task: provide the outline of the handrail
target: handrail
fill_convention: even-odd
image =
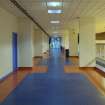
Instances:
[[[104,61],[105,63],[105,60],[104,60],[100,58],[96,57],[87,64],[85,65],[88,66],[92,64],[92,63],[98,60]]]
[[[44,32],[49,38],[50,36],[43,28],[31,15],[19,4],[16,0],[8,0],[10,1],[22,12],[31,20]]]
[[[97,57],[96,56],[96,60],[100,60],[104,62],[105,62],[105,60],[101,58]]]

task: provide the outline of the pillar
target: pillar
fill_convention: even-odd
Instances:
[[[29,19],[25,18],[20,18],[19,21],[19,35],[18,42],[19,46],[18,44],[19,48],[18,51],[18,55],[19,59],[18,57],[19,62],[18,60],[19,66],[20,67],[32,67],[32,23]]]
[[[80,27],[80,38],[79,51],[80,63],[80,67],[95,67],[95,60],[96,54],[96,50],[95,45],[96,47],[95,42],[95,19],[93,18],[81,18],[80,21],[80,25],[79,23]]]

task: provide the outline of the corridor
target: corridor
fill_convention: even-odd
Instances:
[[[97,89],[89,80],[86,76],[81,73],[65,73],[64,70],[64,63],[65,61],[62,56],[60,49],[51,49],[50,58],[49,56],[48,63],[48,72],[44,73],[35,73],[27,75],[24,79],[6,98],[0,105],[104,105],[105,103],[105,96],[102,95]]]
[[[105,0],[0,0],[0,105],[105,105]]]

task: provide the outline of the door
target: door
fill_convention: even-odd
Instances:
[[[17,62],[18,58],[17,60],[17,33],[13,32],[12,35],[12,48],[13,52],[12,50],[13,55],[12,53],[13,59],[13,69],[14,71],[17,70],[18,65]]]

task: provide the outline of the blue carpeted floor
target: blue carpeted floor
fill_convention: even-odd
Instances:
[[[65,74],[64,71],[64,64],[62,58],[61,58],[59,53],[60,53],[59,49],[54,50],[53,48],[52,53],[50,58],[48,61],[48,73],[40,74],[32,74],[26,77],[21,83],[1,104],[2,105],[105,105],[105,97],[100,94],[99,92],[84,75],[78,73],[76,74]]]

